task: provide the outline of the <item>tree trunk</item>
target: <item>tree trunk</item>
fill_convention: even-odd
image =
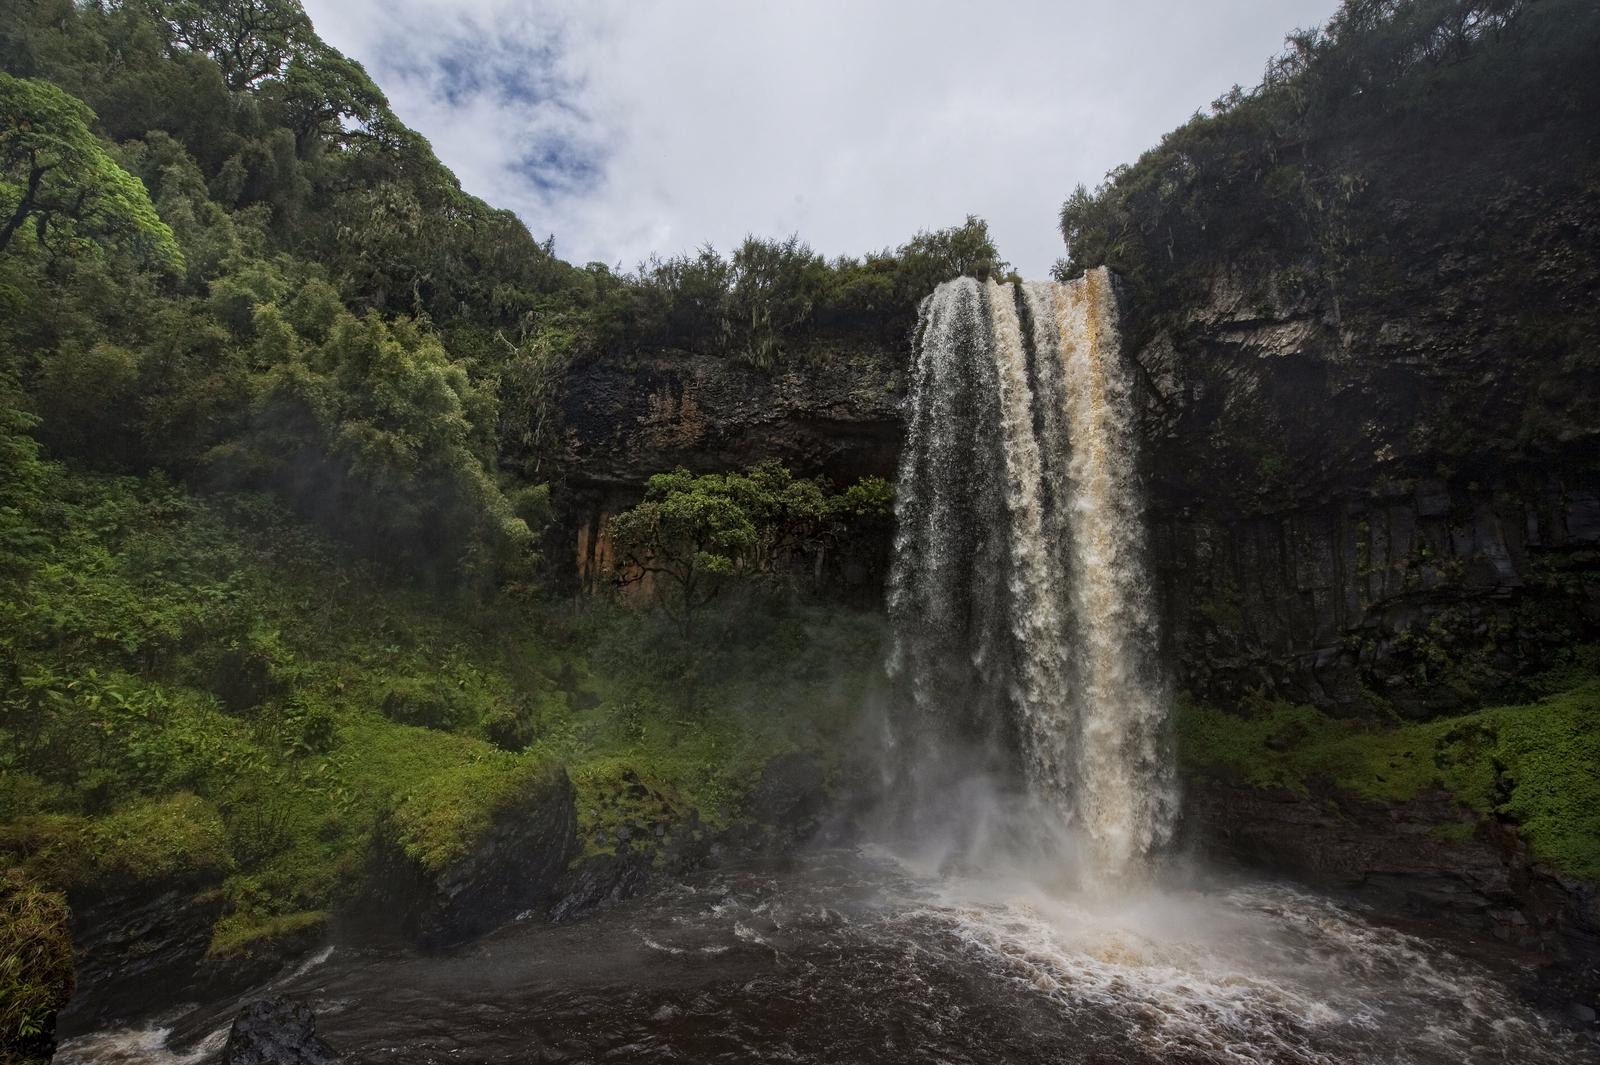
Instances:
[[[13,237],[32,211],[45,169],[35,165],[31,167],[26,189],[13,215],[0,228],[0,254],[6,250]]]

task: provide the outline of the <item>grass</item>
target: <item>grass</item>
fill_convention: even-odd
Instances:
[[[1190,703],[1179,710],[1180,755],[1188,771],[1263,787],[1283,787],[1304,792],[1312,781],[1322,781],[1369,799],[1403,801],[1432,792],[1445,792],[1483,818],[1497,818],[1516,826],[1537,857],[1569,876],[1600,880],[1600,679],[1583,667],[1571,667],[1541,680],[1546,697],[1529,704],[1488,708],[1464,715],[1397,727],[1332,719],[1311,708],[1276,704],[1257,705],[1241,716]]]
[[[41,1061],[47,1057],[55,1012],[65,1005],[74,990],[73,960],[65,900],[59,893],[48,891],[16,870],[0,871],[0,1063]]]

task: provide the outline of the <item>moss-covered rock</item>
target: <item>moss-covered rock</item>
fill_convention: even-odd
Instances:
[[[1247,714],[1231,714],[1191,703],[1179,715],[1180,752],[1188,771],[1261,788],[1282,788],[1306,795],[1319,782],[1369,800],[1404,803],[1437,792],[1451,796],[1463,810],[1514,829],[1537,857],[1565,876],[1600,881],[1600,680],[1591,679],[1532,704],[1492,708],[1419,724],[1380,726],[1330,718],[1312,708],[1273,704],[1259,705]]]
[[[533,758],[502,755],[448,776],[441,776],[405,796],[379,830],[365,901],[380,924],[397,928],[427,948],[445,947],[471,938],[528,910],[540,911],[555,900],[557,884],[579,846],[572,784],[563,767]]]

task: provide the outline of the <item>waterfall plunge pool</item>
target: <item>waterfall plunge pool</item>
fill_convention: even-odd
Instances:
[[[1054,889],[1021,878],[936,875],[874,848],[807,853],[789,862],[702,873],[567,925],[521,920],[456,953],[428,955],[394,948],[339,946],[298,973],[252,995],[289,993],[317,1011],[320,1033],[350,1062],[540,1062],[1049,1063],[1455,1065],[1497,1062],[1561,1065],[1599,1059],[1592,1044],[1545,1021],[1515,999],[1503,973],[1367,918],[1356,910],[1282,884],[1197,875],[1159,889],[1130,889],[1106,898]],[[96,1033],[70,1040],[56,1056],[61,1065],[200,1062],[217,1059],[236,1002],[172,1015],[159,1027]]]

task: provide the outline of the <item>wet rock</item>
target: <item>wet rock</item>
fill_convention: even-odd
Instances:
[[[579,848],[573,786],[564,769],[553,768],[544,784],[524,801],[500,812],[467,854],[439,871],[424,868],[387,834],[379,834],[366,893],[345,919],[351,927],[370,933],[399,931],[426,949],[440,949],[468,941],[529,910],[542,911],[559,897],[558,885]]]
[[[195,968],[195,984],[216,993],[237,992],[263,984],[300,961],[328,942],[329,930],[325,921],[317,921],[284,933],[258,939],[241,948],[221,954],[208,953]]]
[[[800,842],[814,834],[827,801],[826,781],[822,767],[814,756],[803,751],[778,756],[767,763],[749,799],[748,809],[752,819],[786,842]]]
[[[822,826],[828,803],[824,770],[813,755],[792,752],[770,760],[746,803],[747,818],[716,834],[705,827],[694,810],[678,822],[619,828],[614,852],[586,856],[562,877],[547,915],[557,922],[573,919],[636,894],[658,877],[680,875],[705,866],[716,866],[739,857],[785,851],[813,838]],[[611,842],[602,836],[597,842],[601,847]]]
[[[564,876],[557,888],[555,900],[548,910],[548,918],[554,922],[569,920],[636,894],[649,884],[655,871],[652,854],[624,850],[613,854],[600,854],[586,858]]]
[[[1290,877],[1361,900],[1388,917],[1485,934],[1528,953],[1539,963],[1526,995],[1558,1013],[1561,1003],[1600,995],[1600,913],[1595,886],[1562,877],[1538,863],[1514,831],[1487,821],[1469,838],[1459,837],[1462,809],[1443,793],[1404,802],[1377,802],[1317,784],[1307,794],[1197,778],[1186,785],[1182,834],[1189,844],[1209,859],[1226,861]]]
[[[302,1003],[280,996],[250,1003],[240,1013],[232,1025],[223,1057],[223,1065],[334,1065],[339,1059],[333,1049],[316,1035],[315,1015]]]
[[[136,1018],[169,1005],[173,994],[193,985],[196,971],[209,948],[212,927],[222,910],[221,898],[191,880],[144,885],[124,891],[87,890],[73,893],[69,898],[77,974],[77,993],[58,1021],[63,1036],[75,1035],[112,1020]]]

